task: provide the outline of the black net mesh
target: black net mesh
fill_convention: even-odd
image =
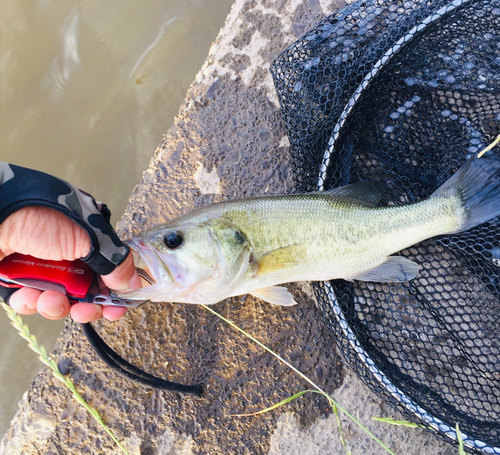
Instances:
[[[470,155],[479,151],[500,133],[500,1],[378,1],[358,2],[329,17],[279,56],[271,67],[290,140],[299,192],[313,191],[365,180],[384,180],[390,187],[381,204],[412,203],[428,196],[459,168]],[[332,327],[346,360],[373,389],[415,420],[455,440],[455,427],[458,423],[467,447],[487,453],[500,453],[500,222],[498,218],[465,233],[428,240],[399,253],[422,265],[418,277],[408,283],[371,283],[338,281],[318,284],[315,289],[328,324]]]

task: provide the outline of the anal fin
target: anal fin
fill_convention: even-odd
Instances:
[[[257,298],[258,298],[272,304],[284,306],[292,306],[297,304],[287,289],[281,286],[273,286],[267,288],[259,289],[251,292],[250,294]]]
[[[389,256],[386,261],[378,266],[355,276],[350,277],[350,279],[369,282],[399,282],[408,281],[414,279],[420,270],[420,265],[401,256]]]

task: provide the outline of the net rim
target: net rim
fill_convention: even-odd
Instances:
[[[458,440],[456,430],[442,420],[432,415],[406,395],[403,390],[396,386],[384,372],[378,367],[365,350],[352,330],[348,322],[344,312],[338,303],[338,300],[334,290],[329,282],[324,282],[323,287],[328,297],[333,311],[338,320],[338,325],[361,363],[368,368],[378,383],[391,397],[395,401],[404,406],[405,410],[418,419],[426,423],[432,429],[442,434],[455,442]],[[465,433],[461,432],[463,442],[466,447],[473,449],[477,449],[489,454],[500,454],[500,447],[494,447],[489,445],[483,441],[470,437]]]
[[[317,181],[317,191],[323,191],[332,156],[335,152],[335,145],[347,120],[366,90],[368,90],[372,82],[391,61],[416,37],[441,20],[460,9],[472,4],[475,0],[453,0],[425,18],[418,24],[413,27],[392,46],[385,53],[373,66],[357,87],[345,106],[336,123],[328,141],[328,148],[324,151],[323,158]],[[454,442],[458,441],[457,431],[451,426],[442,420],[434,416],[416,403],[402,390],[393,383],[387,374],[380,369],[362,346],[349,324],[330,282],[324,282],[322,285],[339,326],[353,351],[361,364],[368,368],[379,386],[410,414],[426,424],[429,428],[443,435]],[[494,447],[483,441],[469,436],[465,433],[461,432],[462,439],[465,447],[478,450],[490,454],[500,454],[500,447]]]

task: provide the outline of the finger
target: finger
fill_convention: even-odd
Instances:
[[[13,310],[20,314],[26,315],[33,314],[37,312],[37,301],[40,296],[42,292],[36,289],[24,287],[17,291],[12,294],[9,300],[9,304]]]
[[[101,277],[105,285],[110,289],[123,291],[141,288],[141,281],[135,270],[132,255],[129,253],[125,260],[109,274]]]
[[[114,321],[120,318],[126,313],[127,309],[127,308],[122,307],[108,306],[104,306],[102,309],[102,314],[104,318],[110,321]]]
[[[38,258],[53,260],[60,260],[64,259],[71,260],[87,256],[90,250],[90,238],[85,230],[59,211],[46,207],[24,207],[11,214],[0,226],[0,252],[5,255],[15,252],[32,255]]]
[[[83,302],[72,305],[70,312],[72,319],[77,322],[81,323],[85,323],[94,321],[102,317],[102,306],[89,303]]]
[[[70,303],[66,295],[56,291],[49,290],[42,292],[37,301],[37,309],[40,314],[46,318],[54,320],[66,317],[70,312]]]

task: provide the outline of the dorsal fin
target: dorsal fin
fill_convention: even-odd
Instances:
[[[375,205],[380,201],[388,187],[386,183],[382,181],[370,181],[368,182],[360,182],[341,187],[339,187],[323,192],[324,195],[329,195],[351,199],[367,203],[371,205]]]

